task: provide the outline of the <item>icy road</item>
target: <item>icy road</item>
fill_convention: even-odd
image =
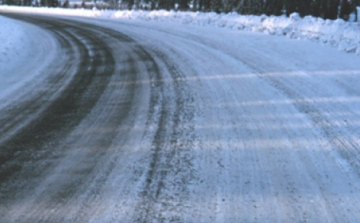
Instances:
[[[3,13],[3,20],[22,28],[24,46],[6,61],[1,61],[0,122],[0,222],[94,222],[192,222],[196,223],[265,222],[358,222],[360,215],[360,57],[306,41],[292,40],[282,37],[210,27],[126,20],[119,21],[102,19],[58,17]]]

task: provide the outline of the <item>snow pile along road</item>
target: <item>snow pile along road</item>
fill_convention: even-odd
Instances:
[[[26,23],[17,21],[1,16],[0,17],[0,69],[0,108],[6,105],[5,100],[9,100],[8,95],[12,94],[12,97],[19,97],[26,92],[25,88],[30,89],[32,85],[31,82],[41,81],[43,77],[40,77],[42,73],[43,68],[50,64],[55,54],[53,51],[56,47],[57,44],[49,34],[36,26]],[[15,93],[16,89],[20,92]]]
[[[238,30],[254,31],[274,35],[284,35],[294,39],[307,39],[336,47],[347,52],[356,52],[359,56],[360,52],[360,27],[358,23],[346,22],[340,19],[334,21],[308,16],[302,19],[297,13],[294,13],[288,18],[284,16],[246,16],[235,13],[223,14],[194,12],[156,11],[149,12],[139,11],[119,11],[109,16],[119,18],[140,19],[147,20],[180,22],[184,24],[194,24],[204,26],[213,26],[230,28]],[[104,11],[103,17],[106,13]]]
[[[284,16],[245,16],[234,13],[224,14],[192,12],[156,11],[151,12],[137,11],[119,11],[110,16],[117,18],[123,18],[147,20],[180,22],[184,24],[194,24],[204,26],[213,26],[230,28],[239,30],[254,31],[274,35],[285,35],[294,39],[306,39],[334,46],[341,50],[349,52],[355,52],[360,55],[360,27],[357,23],[347,22],[340,19],[334,21],[308,16],[302,19],[297,13],[294,13],[288,18]]]
[[[158,11],[143,11],[139,10],[127,11],[101,11],[97,10],[46,8],[38,8],[1,6],[0,11],[12,11],[21,12],[50,14],[74,16],[93,17],[124,19],[136,19],[148,21],[173,22],[177,23],[232,28],[231,29],[261,32],[273,35],[285,35],[293,39],[306,39],[335,47],[343,51],[356,53],[360,56],[360,27],[358,23],[346,22],[340,19],[334,21],[308,16],[302,19],[297,13],[292,14],[289,18],[282,16],[278,17],[274,16],[246,16],[235,13],[224,14],[193,12],[184,12],[166,11],[162,10]]]
[[[24,30],[19,24],[10,19],[4,17],[0,17],[1,21],[0,37],[0,74],[6,73],[3,70],[9,68],[11,63],[17,63],[19,53],[26,49],[25,46],[29,44],[27,40],[23,38],[27,35],[25,35]],[[11,38],[8,37],[11,36]]]
[[[29,56],[30,52],[27,46],[33,44],[33,38],[26,38],[26,29],[19,23],[5,17],[0,17],[0,22],[1,26],[0,33],[0,78],[0,101],[5,92],[9,92],[10,88],[14,86],[19,84],[24,77],[23,75],[19,75],[17,71],[19,64],[23,64]]]

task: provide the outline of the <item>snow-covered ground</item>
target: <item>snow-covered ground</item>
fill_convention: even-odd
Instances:
[[[105,11],[95,10],[73,9],[47,8],[18,7],[8,6],[0,6],[0,10],[7,11],[36,13],[75,16],[104,18],[117,19],[136,19],[148,21],[170,22],[186,24],[193,24],[203,26],[209,26],[229,28],[236,30],[241,30],[261,32],[273,35],[284,35],[294,39],[306,39],[323,44],[330,45],[336,47],[340,50],[360,54],[360,23],[346,22],[340,19],[334,21],[308,16],[302,19],[295,13],[288,18],[284,16],[244,16],[236,13],[222,14],[194,12],[186,12],[166,11],[162,10],[158,11],[143,11],[139,10],[127,11],[115,11],[109,10]]]
[[[56,43],[47,32],[34,25],[28,23],[16,21],[2,16],[0,16],[0,80],[0,100],[1,102],[0,107],[6,104],[3,100],[16,90],[22,88],[27,84],[26,88],[30,87],[29,81],[33,81],[40,76],[43,68],[48,65],[55,55]],[[16,94],[11,97],[17,97],[21,94]]]
[[[143,16],[144,12],[110,12],[93,11],[2,7],[0,11],[23,10],[40,10],[62,14],[58,16],[44,16],[17,14],[8,15],[27,22],[12,20],[0,16],[0,24],[9,24],[18,28],[13,37],[11,28],[1,34],[6,43],[11,35],[12,42],[4,52],[16,51],[24,36],[41,43],[25,45],[23,52],[36,52],[34,56],[28,57],[26,64],[37,66],[50,63],[49,67],[40,69],[42,75],[33,77],[33,69],[2,73],[5,78],[15,75],[31,76],[31,86],[13,87],[27,96],[26,100],[10,95],[8,108],[0,100],[0,222],[187,222],[221,223],[228,222],[357,222],[360,217],[360,139],[360,58],[356,55],[318,44],[320,37],[316,42],[288,39],[276,30],[299,29],[297,24],[307,24],[295,15],[289,18],[242,17],[231,15],[224,25],[214,18],[226,15],[188,13],[205,19],[195,19],[185,13],[161,12],[165,16]],[[337,27],[347,33],[356,28],[355,24],[346,25],[340,21],[325,21],[323,27],[329,26],[327,38],[335,35],[330,28]],[[228,25],[231,17],[250,22],[239,31],[237,27]],[[265,31],[252,24],[277,27],[271,36],[252,31]],[[18,60],[7,68],[24,67],[24,60]],[[77,15],[83,13],[92,18],[62,16],[69,12]],[[353,42],[359,37],[346,34]],[[294,38],[303,33],[297,32],[289,36]],[[130,15],[131,19],[117,19],[116,14],[121,18]],[[316,22],[309,22],[314,29]],[[218,26],[233,28],[222,29]]]

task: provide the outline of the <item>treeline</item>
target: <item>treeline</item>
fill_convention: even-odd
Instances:
[[[291,13],[296,12],[302,17],[309,15],[316,17],[320,17],[324,19],[333,19],[341,18],[348,21],[351,13],[355,13],[355,21],[357,21],[357,6],[360,6],[360,0],[120,0],[120,2],[117,0],[78,0],[83,3],[78,6],[69,4],[69,0],[63,0],[63,4],[60,0],[2,0],[3,4],[14,5],[29,5],[55,7],[82,7],[84,8],[92,2],[96,7],[100,1],[107,5],[105,7],[101,6],[100,8],[126,9],[138,9],[153,10],[157,9],[174,10],[181,10],[185,11],[190,10],[197,11],[223,13],[237,12],[243,15],[259,15],[263,14],[276,16],[286,14],[288,17]]]
[[[213,11],[217,13],[222,13],[237,12],[244,15],[259,15],[263,14],[270,15],[281,15],[285,13],[288,17],[292,12],[298,12],[303,17],[309,15],[326,19],[333,19],[341,18],[345,20],[349,20],[349,15],[354,12],[356,16],[355,20],[357,20],[357,13],[356,6],[360,4],[360,0],[122,0],[122,5],[129,9],[138,8],[146,9],[185,10],[201,11],[208,12]]]
[[[8,5],[25,6],[38,6],[55,7],[59,7],[60,5],[60,0],[2,0],[2,2],[4,5]]]

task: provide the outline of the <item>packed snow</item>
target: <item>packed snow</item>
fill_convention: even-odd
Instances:
[[[238,30],[261,32],[272,35],[284,35],[293,39],[305,39],[320,43],[337,47],[339,50],[360,55],[360,27],[359,23],[347,22],[341,19],[333,20],[325,20],[309,16],[302,18],[295,12],[288,18],[285,16],[268,16],[264,15],[258,16],[247,16],[236,13],[223,14],[194,12],[166,11],[165,10],[153,11],[131,10],[133,11],[124,10],[120,11],[106,10],[104,11],[95,9],[91,10],[79,9],[43,8],[24,7],[4,6],[0,6],[0,11],[12,11],[28,13],[36,13],[75,16],[104,18],[115,19],[126,19],[164,22],[168,22],[206,26],[211,26],[228,28]]]
[[[28,76],[34,73],[29,64],[40,66],[54,54],[50,68],[43,69],[45,78],[32,88],[18,88],[31,100],[20,100],[9,96],[11,106],[3,109],[4,104],[0,101],[0,139],[12,139],[0,144],[1,156],[10,158],[0,169],[0,173],[9,177],[0,180],[0,222],[267,222],[356,222],[360,217],[360,171],[359,139],[360,127],[360,65],[358,56],[308,41],[295,41],[284,36],[296,39],[307,39],[344,49],[357,39],[356,32],[357,24],[329,20],[316,29],[314,18],[301,19],[294,13],[290,18],[280,17],[225,15],[197,13],[122,11],[72,10],[2,7],[0,11],[22,11],[80,15],[71,19],[57,19],[65,17],[10,15],[27,22],[15,21],[23,35],[13,35],[10,28],[2,36],[3,40],[10,37],[14,43],[5,50],[13,51],[25,35],[24,50],[17,53],[34,52],[25,64],[20,60],[13,64],[22,69],[5,73]],[[343,31],[336,43],[322,40]],[[310,32],[295,31],[307,28],[322,38],[308,37]],[[65,39],[72,43],[64,47],[54,44]],[[0,16],[0,24],[10,24],[10,20]],[[8,150],[15,156],[3,156]],[[76,75],[74,82],[66,81]]]

